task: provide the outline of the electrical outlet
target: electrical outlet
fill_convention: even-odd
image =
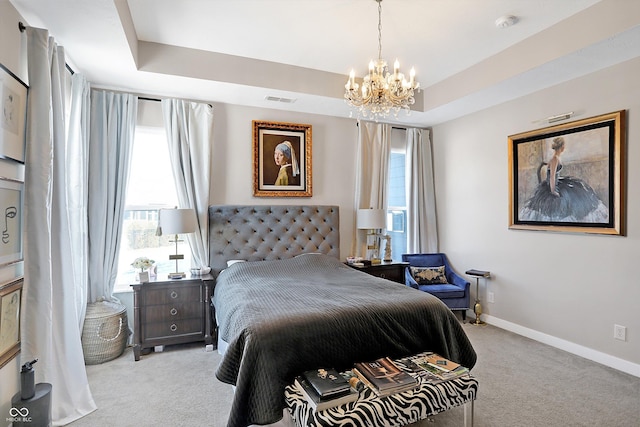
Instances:
[[[615,324],[614,327],[614,338],[619,340],[626,341],[626,327],[624,326],[619,325]]]
[[[494,303],[494,293],[492,292],[488,292],[487,295],[487,301],[490,303]]]

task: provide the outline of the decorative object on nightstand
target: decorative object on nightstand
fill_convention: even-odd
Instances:
[[[154,267],[154,262],[156,261],[150,259],[146,257],[137,257],[131,265],[133,267],[140,270],[136,272],[136,280],[142,282],[146,282],[150,280],[151,274],[149,270]]]
[[[482,307],[480,302],[479,293],[479,279],[482,277],[486,279],[490,277],[490,271],[486,271],[471,269],[465,272],[466,275],[474,276],[476,280],[476,298],[474,308],[474,313],[476,314],[476,318],[474,322],[471,323],[474,325],[482,325],[486,323],[480,319],[480,315],[482,314]]]
[[[175,255],[170,255],[169,260],[175,260],[176,266],[175,272],[169,274],[169,279],[180,279],[187,275],[183,272],[179,272],[178,261],[184,259],[184,255],[178,253],[178,243],[183,240],[179,240],[178,234],[182,234],[195,232],[197,227],[196,215],[193,209],[176,209],[161,209],[159,213],[159,227],[157,235],[168,234],[173,234],[175,245],[176,251]]]
[[[392,260],[391,239],[391,235],[387,234],[386,233],[383,237],[385,240],[385,247],[384,262],[391,262]]]
[[[357,228],[367,230],[367,259],[371,261],[373,265],[380,263],[379,250],[379,235],[377,231],[378,230],[385,228],[385,209],[371,209],[358,209],[357,214]]]

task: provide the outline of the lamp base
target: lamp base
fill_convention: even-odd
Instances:
[[[169,279],[181,279],[187,276],[186,275],[184,272],[175,272],[173,273],[169,273],[168,276]]]

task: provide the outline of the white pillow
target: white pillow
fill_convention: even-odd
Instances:
[[[234,264],[237,263],[242,262],[246,262],[246,260],[228,260],[227,263],[227,267],[229,267]]]

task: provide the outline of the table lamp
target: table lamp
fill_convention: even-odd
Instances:
[[[375,209],[371,208],[369,209],[358,209],[356,221],[358,229],[364,229],[368,230],[367,235],[367,245],[368,259],[373,263],[380,263],[379,255],[378,234],[376,230],[385,228],[385,221],[386,213],[384,209]],[[368,243],[371,237],[373,241],[371,245]]]
[[[194,209],[176,209],[161,209],[159,213],[159,235],[166,234],[174,234],[174,240],[169,242],[175,242],[176,254],[168,256],[170,260],[175,260],[176,266],[175,272],[167,274],[170,279],[179,279],[185,277],[186,273],[178,271],[178,261],[184,259],[184,255],[178,253],[178,243],[183,240],[179,240],[178,234],[182,234],[195,232],[197,227],[196,215]]]

